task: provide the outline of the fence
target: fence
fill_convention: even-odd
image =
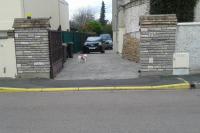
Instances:
[[[62,37],[62,32],[58,31],[49,31],[49,45],[50,61],[50,76],[51,78],[55,78],[58,73],[62,70],[63,66],[63,59],[64,55],[63,54]]]
[[[86,39],[88,36],[89,35],[85,33],[71,32],[62,32],[62,36],[63,40],[64,43],[68,43],[72,42],[73,44],[73,52],[76,53],[81,51],[84,43]]]
[[[65,56],[65,52],[63,48],[62,43],[68,43],[72,42],[73,44],[73,52],[76,53],[81,51],[82,49],[82,47],[88,35],[84,33],[70,32],[51,31],[49,31],[49,32],[49,44],[50,62],[50,76],[51,78],[55,78],[58,73],[62,70]]]

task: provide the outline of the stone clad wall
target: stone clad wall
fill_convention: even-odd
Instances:
[[[25,19],[21,18],[23,19],[15,19],[14,25],[15,31],[15,41],[16,53],[17,73],[17,77],[20,78],[50,78],[50,72],[49,41],[48,35],[50,24],[49,19]]]
[[[167,74],[171,75],[173,71],[173,55],[175,51],[176,35],[176,29],[177,19],[175,15],[151,15],[149,16],[143,16],[140,18],[141,30],[140,56],[141,68],[142,75],[151,74],[151,75],[162,74]]]
[[[16,29],[15,32],[15,39],[16,51],[17,67],[18,73],[18,77],[25,78],[32,78],[36,77],[41,78],[49,78],[50,69],[49,52],[48,35],[48,31],[47,29],[37,28],[31,29],[33,28],[29,28],[27,29]]]

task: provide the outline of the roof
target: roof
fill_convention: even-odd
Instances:
[[[50,25],[50,18],[33,18],[29,19],[25,18],[16,18],[14,21],[13,28],[48,28],[52,27]]]

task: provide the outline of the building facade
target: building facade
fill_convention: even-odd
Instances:
[[[46,29],[45,33],[36,33],[31,36],[31,29],[22,35],[18,36],[14,36],[13,27],[14,19],[19,18],[25,18],[31,15],[32,19],[45,18],[50,19],[50,26],[51,24],[50,30],[57,30],[61,27],[62,30],[65,31],[69,30],[69,10],[68,3],[64,0],[1,0],[0,9],[1,14],[0,17],[0,78],[16,78],[19,73],[22,73],[22,69],[26,68],[25,72],[28,71],[37,71],[43,74],[39,77],[48,77],[49,75],[48,69],[45,69],[42,73],[41,70],[29,70],[33,67],[28,66],[29,64],[24,65],[23,62],[21,67],[19,61],[22,56],[20,54],[26,55],[27,58],[32,57],[32,56],[29,50],[23,49],[23,52],[20,53],[19,48],[25,48],[18,45],[20,44],[13,40],[19,37],[24,36],[26,41],[27,35],[32,42],[35,46],[38,42],[41,43],[37,45],[39,52],[36,51],[35,53],[38,54],[42,53],[42,48],[40,48],[45,46],[47,52],[48,40],[48,32]],[[49,63],[41,63],[39,59],[43,59],[43,55],[40,55],[39,58],[37,59],[39,63],[36,62],[36,66],[40,65],[44,68],[43,64],[48,67]],[[35,43],[31,38],[35,37],[33,35],[37,35],[38,41],[37,39]],[[33,46],[28,44],[27,48],[30,48],[30,50],[35,50],[29,46]],[[46,43],[44,44],[39,41],[44,40],[45,38]],[[37,29],[32,33],[37,32],[41,32]],[[48,52],[45,56],[49,56]],[[16,63],[16,58],[18,59],[17,61]],[[22,58],[22,63],[24,60]],[[30,53],[24,53],[29,52]],[[19,31],[14,31],[17,32]]]
[[[139,21],[140,16],[147,15],[151,14],[150,13],[150,0],[113,0],[113,35],[114,49],[117,53],[121,54],[123,49],[123,36],[128,33],[133,34],[134,38],[140,38],[140,35],[139,28],[140,30]],[[195,12],[194,21],[196,22],[200,22],[200,2],[199,0],[195,8]]]
[[[9,33],[8,31],[0,31],[0,78],[15,78],[17,74],[16,61],[15,45],[14,40],[14,35]]]
[[[62,30],[69,30],[69,10],[68,3],[64,0],[13,0],[1,0],[0,8],[0,12],[4,12],[0,14],[0,30],[5,30],[12,29],[13,21],[14,23],[14,18],[25,18],[29,15],[33,16],[31,17],[34,18],[51,18],[50,22],[51,24],[51,29],[56,30],[61,26]]]
[[[200,2],[199,0],[195,8],[195,17],[194,21],[196,22],[200,22]]]
[[[143,15],[147,15],[149,14],[150,6],[149,1],[151,0],[113,0],[113,40],[115,45],[114,48],[115,51],[120,54],[122,53],[123,45],[123,36],[127,33],[131,33],[135,34],[135,36],[139,38],[139,17]]]

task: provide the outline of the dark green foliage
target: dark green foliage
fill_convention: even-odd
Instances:
[[[112,24],[107,24],[103,26],[102,29],[102,33],[107,34],[108,34],[112,35],[113,31],[112,33]]]
[[[104,1],[102,1],[102,5],[101,9],[99,22],[103,25],[104,25],[108,22],[105,20],[105,5]]]
[[[199,0],[150,0],[150,13],[153,14],[176,14],[179,22],[189,22],[193,21],[194,17],[194,10],[196,5],[198,1]]]
[[[94,33],[98,35],[101,34],[102,30],[102,24],[101,26],[100,22],[96,21],[91,21],[87,22],[84,26],[83,28],[82,26],[82,31],[85,32],[90,33]]]

